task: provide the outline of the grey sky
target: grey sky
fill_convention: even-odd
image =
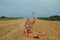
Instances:
[[[19,17],[31,17],[32,15],[32,11],[35,10],[35,12],[36,16],[40,17],[38,16],[43,17],[45,17],[53,15],[60,15],[60,0],[0,0],[0,16],[6,16]]]

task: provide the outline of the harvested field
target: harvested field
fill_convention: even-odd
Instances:
[[[0,40],[60,40],[60,21],[50,21],[38,20],[37,18],[37,20],[33,27],[33,30],[37,32],[45,32],[46,35],[44,36],[40,36],[40,38],[38,39],[36,39],[32,37],[25,37],[22,35],[24,28],[24,24],[26,20],[24,19],[20,19],[16,20],[11,20],[5,21],[7,20],[3,21],[0,21]]]

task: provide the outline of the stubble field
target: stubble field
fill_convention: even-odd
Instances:
[[[45,32],[46,35],[44,36],[40,36],[40,38],[38,39],[36,39],[32,37],[25,37],[21,34],[23,34],[24,26],[26,19],[18,19],[16,20],[0,20],[0,40],[60,40],[60,21],[52,21],[38,20],[37,18],[36,22],[33,27],[33,30],[37,32]]]

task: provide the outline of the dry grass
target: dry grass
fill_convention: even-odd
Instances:
[[[34,26],[33,25],[33,30],[39,32],[39,31],[44,32],[48,35],[44,36],[40,36],[40,39],[35,39],[32,37],[25,37],[22,35],[24,26],[25,20],[11,20],[7,21],[0,21],[0,37],[2,37],[3,39],[0,39],[3,40],[60,40],[60,21],[47,21],[41,20],[37,20]],[[5,35],[12,32],[14,30],[17,29],[17,31],[8,36],[7,37],[3,38],[4,34]],[[20,27],[18,30],[17,27]]]
[[[43,39],[46,40],[60,40],[60,21],[47,21],[41,20],[37,20],[36,24],[35,24],[33,29],[35,29],[33,30],[40,32],[38,31],[45,32],[47,35],[41,38],[43,40]]]
[[[20,26],[20,24],[21,20],[6,20],[4,21],[0,21],[0,37],[5,35],[12,31],[13,30]]]

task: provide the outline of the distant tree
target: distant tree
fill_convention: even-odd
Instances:
[[[37,19],[40,19],[40,17],[37,17]]]
[[[2,16],[0,18],[6,18],[8,17]]]
[[[23,19],[23,17],[19,17],[22,19]]]

